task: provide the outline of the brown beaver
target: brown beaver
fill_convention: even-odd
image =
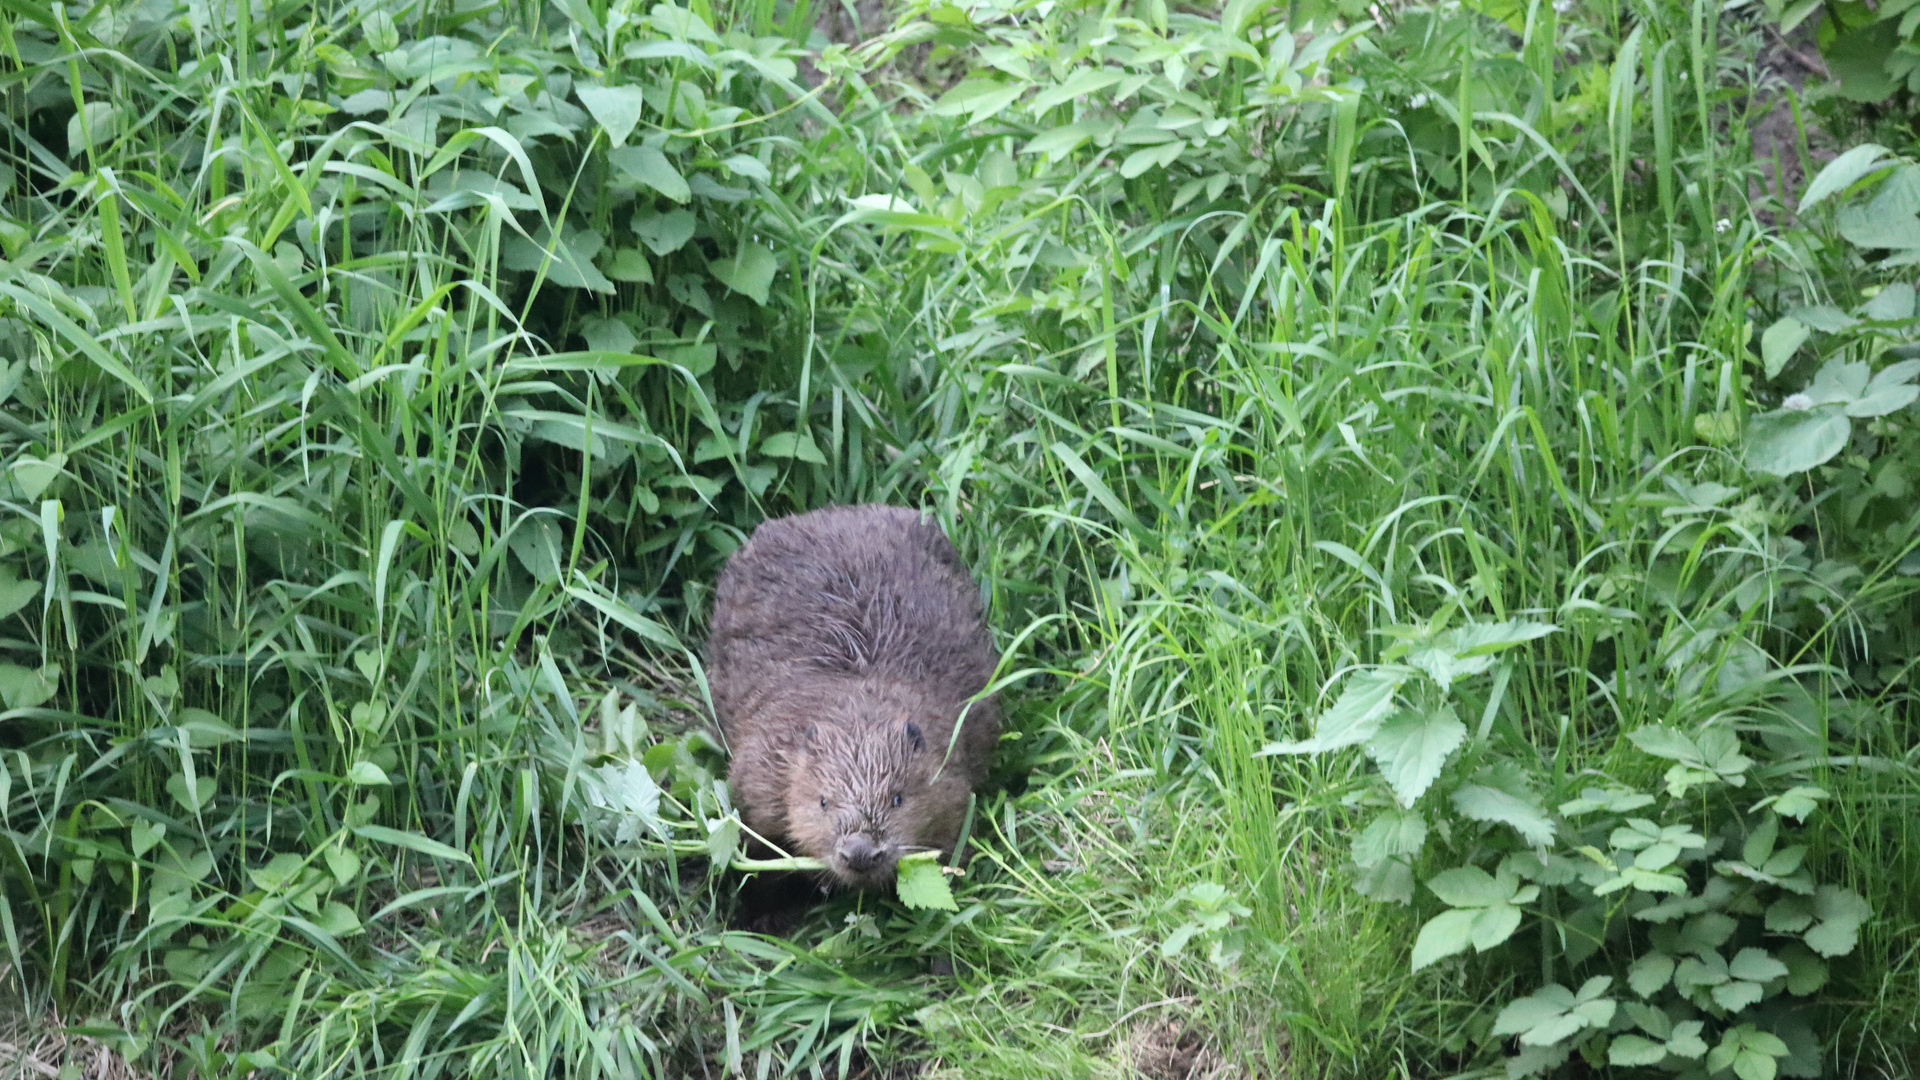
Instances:
[[[901,854],[952,849],[972,790],[982,781],[999,731],[1000,711],[991,697],[967,705],[989,682],[997,662],[975,583],[943,533],[913,510],[879,505],[829,508],[764,522],[730,559],[719,580],[708,646],[709,681],[719,720],[732,749],[729,784],[747,827],[790,850],[826,861],[831,879],[858,888],[886,883]]]

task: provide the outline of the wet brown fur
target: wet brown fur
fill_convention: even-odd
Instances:
[[[994,699],[965,704],[988,683],[997,660],[974,581],[939,528],[908,508],[868,505],[830,508],[765,522],[730,560],[719,580],[708,648],[709,679],[715,705],[733,754],[729,777],[733,798],[749,828],[793,852],[827,860],[830,876],[843,884],[868,887],[891,879],[897,857],[918,850],[952,848],[971,792],[983,780],[998,734],[1000,715]],[[856,870],[841,855],[855,836],[881,852],[876,866]],[[964,707],[967,711],[949,755],[949,742]]]

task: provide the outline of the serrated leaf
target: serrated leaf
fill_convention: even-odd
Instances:
[[[1754,867],[1762,867],[1771,856],[1777,839],[1779,826],[1777,817],[1770,815],[1751,831],[1743,844],[1742,857],[1747,864]]]
[[[1527,997],[1514,1000],[1504,1007],[1496,1018],[1490,1033],[1497,1035],[1516,1035],[1532,1029],[1565,1013],[1577,1003],[1573,994],[1559,984],[1550,984]]]
[[[1508,620],[1495,623],[1473,623],[1448,632],[1443,638],[1452,646],[1460,657],[1486,656],[1556,633],[1559,628],[1550,624],[1523,620]]]
[[[1800,933],[1814,922],[1813,903],[1810,897],[1786,895],[1774,901],[1767,909],[1765,917],[1765,929],[1772,933]]]
[[[1393,711],[1395,694],[1411,673],[1410,669],[1394,666],[1385,666],[1361,671],[1350,678],[1340,698],[1316,720],[1314,737],[1301,742],[1280,742],[1268,744],[1259,754],[1294,753],[1322,753],[1364,742],[1377,731],[1382,721]]]
[[[1510,938],[1520,925],[1522,914],[1521,908],[1502,903],[1481,909],[1472,924],[1470,936],[1476,952],[1484,952],[1501,944]]]
[[[1667,1040],[1666,1049],[1670,1053],[1688,1060],[1697,1060],[1709,1050],[1701,1035],[1705,1023],[1696,1019],[1675,1024],[1672,1036]]]
[[[1642,726],[1629,733],[1628,738],[1637,747],[1648,754],[1665,759],[1685,762],[1697,762],[1701,760],[1700,753],[1694,742],[1682,733],[1672,728],[1656,724]]]
[[[1815,993],[1827,983],[1829,976],[1828,965],[1804,946],[1797,943],[1791,943],[1781,949],[1781,956],[1788,970],[1787,989],[1794,996],[1805,996]]]
[[[1389,858],[1415,856],[1424,848],[1427,832],[1426,820],[1417,812],[1390,809],[1382,812],[1354,839],[1351,854],[1356,865],[1364,869],[1373,867]]]
[[[1476,867],[1458,867],[1441,872],[1427,882],[1428,889],[1450,906],[1458,908],[1480,908],[1508,902],[1513,890],[1504,886],[1491,875]]]
[[[1804,933],[1802,938],[1813,951],[1828,958],[1835,958],[1851,953],[1857,942],[1857,924],[1842,922],[1822,922]]]
[[[1422,927],[1412,951],[1411,970],[1416,972],[1440,960],[1464,951],[1470,946],[1473,922],[1478,914],[1478,909],[1453,909],[1437,915]]]
[[[1656,1065],[1665,1059],[1667,1051],[1664,1045],[1637,1035],[1625,1034],[1614,1037],[1608,1048],[1608,1062],[1616,1066],[1635,1066]]]
[[[1369,867],[1356,867],[1359,871],[1354,880],[1354,886],[1357,892],[1377,902],[1403,904],[1410,903],[1414,896],[1414,879],[1410,866],[1400,858],[1389,858]]]
[[[1410,808],[1438,777],[1447,758],[1465,740],[1466,729],[1450,707],[1443,707],[1426,714],[1403,710],[1387,720],[1367,743],[1366,751],[1377,763],[1400,804]]]
[[[1513,828],[1532,845],[1544,847],[1554,838],[1554,827],[1544,810],[1536,804],[1504,791],[1478,784],[1463,785],[1454,793],[1451,801],[1456,810],[1473,820],[1507,825]]]
[[[1733,979],[1712,988],[1711,997],[1720,1007],[1730,1012],[1738,1012],[1759,1001],[1763,996],[1763,988],[1757,983],[1737,979]]]
[[[1769,378],[1775,378],[1809,337],[1809,328],[1789,315],[1778,320],[1766,330],[1761,339],[1761,352],[1765,374]]]
[[[959,910],[937,859],[937,852],[922,852],[902,857],[897,864],[896,887],[901,902],[910,909],[955,911]]]
[[[1729,972],[1733,977],[1759,983],[1764,983],[1788,975],[1788,967],[1762,949],[1751,947],[1741,950],[1729,964]]]
[[[1584,1029],[1588,1026],[1584,1018],[1572,1013],[1568,1013],[1550,1019],[1520,1035],[1520,1041],[1523,1045],[1540,1046],[1552,1045]]]
[[[1671,956],[1656,952],[1646,954],[1635,961],[1628,971],[1628,984],[1633,991],[1643,998],[1650,997],[1668,984],[1675,970],[1675,961]]]

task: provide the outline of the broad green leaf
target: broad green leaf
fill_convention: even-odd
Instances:
[[[678,203],[686,203],[691,197],[691,189],[682,175],[660,150],[646,145],[621,147],[608,153],[608,162],[613,168]]]
[[[1117,128],[1116,122],[1109,120],[1090,119],[1055,127],[1029,140],[1020,150],[1020,154],[1045,154],[1055,160],[1065,157],[1089,139],[1105,136]]]
[[[1628,970],[1628,986],[1641,997],[1650,997],[1668,984],[1672,977],[1675,967],[1674,958],[1664,953],[1650,952],[1638,958]]]
[[[1184,153],[1188,145],[1184,140],[1176,139],[1155,146],[1151,146],[1132,153],[1123,160],[1119,172],[1122,179],[1133,179],[1152,169],[1171,165]]]
[[[216,784],[214,778],[203,776],[197,776],[190,790],[184,775],[176,774],[169,778],[165,785],[165,789],[178,805],[190,813],[196,814],[210,802],[216,791]]]
[[[1097,93],[1121,81],[1127,73],[1122,69],[1111,67],[1091,67],[1080,69],[1064,81],[1038,93],[1028,105],[1031,112],[1038,116],[1075,98]]]
[[[621,148],[639,120],[645,105],[643,92],[640,86],[600,86],[576,84],[575,93],[594,119],[606,132],[613,148]]]
[[[323,930],[336,937],[342,937],[359,932],[362,927],[358,916],[351,907],[336,901],[329,901],[323,908],[314,922]]]
[[[132,824],[130,832],[130,845],[133,855],[137,858],[142,857],[164,837],[167,828],[164,824],[150,821],[145,818],[136,818]]]
[[[1796,211],[1802,215],[1825,199],[1848,188],[1877,169],[1889,152],[1883,147],[1869,143],[1850,149],[1827,164],[1808,187]]]
[[[780,432],[766,437],[759,443],[758,448],[761,453],[771,457],[794,458],[814,464],[823,465],[827,462],[809,432]]]
[[[532,239],[517,235],[506,237],[502,246],[502,262],[510,269],[532,273],[545,267],[548,281],[564,287],[584,288],[601,294],[617,291],[611,281],[593,264],[592,259],[605,244],[600,234],[591,230],[565,229],[562,240],[554,241],[544,226],[535,232]]]
[[[1883,286],[1859,309],[1859,314],[1865,319],[1881,322],[1908,322],[1915,316],[1916,294],[1913,286],[1904,282],[1894,282]],[[1920,218],[1910,217],[1915,235],[1913,244],[1900,246],[1920,247]],[[1882,246],[1889,246],[1883,237]]]
[[[1465,739],[1466,729],[1449,706],[1443,706],[1428,715],[1403,709],[1385,722],[1366,744],[1366,753],[1376,761],[1402,807],[1411,807],[1438,777],[1447,758]]]
[[[323,857],[337,885],[342,888],[348,887],[358,878],[361,867],[361,862],[358,856],[351,848],[341,847],[328,847],[323,853]]]
[[[687,209],[673,209],[663,214],[651,210],[637,213],[632,222],[632,231],[657,255],[668,255],[684,246],[693,236],[697,222],[695,215]]]
[[[348,771],[347,778],[350,783],[356,786],[389,786],[391,781],[385,771],[377,763],[362,760],[353,764]]]
[[[1437,874],[1427,882],[1428,888],[1445,903],[1457,908],[1479,908],[1505,903],[1513,896],[1513,887],[1501,882],[1481,869],[1469,866],[1450,869]]]
[[[1722,1008],[1731,1013],[1736,1013],[1760,1001],[1764,994],[1763,987],[1756,983],[1738,979],[1733,979],[1712,988],[1710,992],[1711,999]]]
[[[1692,740],[1673,728],[1655,724],[1641,726],[1629,733],[1628,738],[1637,747],[1647,753],[1657,757],[1689,763],[1701,761],[1700,752]]]
[[[1464,951],[1470,946],[1473,923],[1479,913],[1477,909],[1453,909],[1437,915],[1422,927],[1412,951],[1411,970],[1416,972],[1440,960]]]
[[[1837,211],[1836,222],[1843,237],[1856,246],[1869,249],[1907,249],[1920,248],[1920,220],[1911,213],[1889,213],[1876,202],[1863,206],[1846,206]],[[1882,318],[1869,313],[1868,318]]]
[[[1636,1035],[1624,1034],[1615,1037],[1608,1048],[1608,1063],[1617,1066],[1637,1066],[1656,1065],[1665,1059],[1667,1052],[1665,1045]]]
[[[1688,1060],[1697,1060],[1709,1050],[1701,1035],[1705,1023],[1696,1019],[1676,1023],[1671,1037],[1667,1040],[1666,1048],[1669,1053]]]
[[[1501,790],[1478,784],[1467,784],[1457,790],[1451,798],[1456,810],[1473,820],[1510,826],[1531,844],[1542,847],[1552,842],[1554,834],[1553,823],[1542,808],[1530,801]]]
[[[1471,928],[1470,936],[1476,952],[1484,952],[1507,941],[1519,927],[1523,913],[1521,909],[1510,904],[1500,903],[1481,909],[1475,918]]]
[[[1472,623],[1448,632],[1445,638],[1462,658],[1490,655],[1558,632],[1558,627],[1545,623],[1521,620],[1509,620],[1496,623]]]
[[[1735,978],[1758,983],[1765,983],[1789,974],[1787,966],[1773,957],[1764,949],[1750,947],[1741,950],[1729,964],[1729,973]]]
[[[1527,997],[1517,999],[1507,1004],[1497,1016],[1491,1030],[1494,1035],[1518,1035],[1565,1014],[1578,1003],[1572,992],[1557,984],[1550,984]]]
[[[1809,328],[1789,315],[1778,320],[1768,328],[1762,336],[1761,351],[1765,373],[1768,378],[1776,377],[1809,336]]]
[[[1781,949],[1781,956],[1788,969],[1787,984],[1788,992],[1796,996],[1806,996],[1816,992],[1826,985],[1829,974],[1827,964],[1802,944],[1791,943]]]
[[[710,265],[715,278],[736,292],[751,298],[757,304],[763,305],[767,302],[769,289],[778,265],[774,252],[763,246],[751,242],[743,244],[735,257],[716,261]]]
[[[86,103],[69,118],[67,129],[68,157],[79,157],[85,150],[111,142],[118,134],[120,110],[116,103],[105,101],[92,101]]]
[[[58,689],[61,668],[58,664],[49,664],[37,669],[9,663],[0,665],[0,704],[8,710],[37,708],[53,697]]]
[[[612,281],[642,284],[652,284],[655,280],[651,265],[643,252],[636,248],[624,248],[613,251],[603,266],[603,271]],[[590,340],[590,347],[598,351],[630,352],[633,346],[619,349],[605,349],[592,345]],[[604,320],[617,325],[618,320]]]
[[[1427,825],[1423,817],[1415,811],[1388,809],[1378,815],[1353,841],[1352,854],[1355,864],[1363,868],[1372,868],[1387,859],[1417,855],[1424,846],[1427,834]]]
[[[897,892],[902,903],[910,909],[956,911],[958,908],[938,861],[936,852],[921,852],[902,857],[897,864]]]
[[[1843,407],[1831,404],[1800,410],[1784,409],[1754,417],[1749,426],[1746,462],[1749,469],[1784,477],[1807,471],[1829,461],[1844,449],[1851,435],[1851,424]]]
[[[1316,722],[1314,737],[1305,741],[1268,743],[1255,756],[1301,753],[1320,753],[1364,742],[1378,730],[1381,722],[1394,708],[1394,695],[1412,673],[1410,668],[1383,666],[1361,671],[1350,678],[1340,697]]]
[[[0,564],[0,620],[3,620],[21,609],[36,596],[40,594],[42,587],[41,582],[30,580],[16,580],[13,567],[9,564]]]
[[[255,886],[269,893],[280,891],[295,882],[304,868],[305,860],[301,855],[290,853],[281,853],[273,856],[264,866],[248,870],[248,876]]]

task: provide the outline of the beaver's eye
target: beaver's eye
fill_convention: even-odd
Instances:
[[[828,805],[827,799],[823,796],[820,800],[820,806],[822,810],[827,809]]]
[[[892,806],[897,807],[901,806],[902,802],[902,796],[896,793],[892,797]]]

